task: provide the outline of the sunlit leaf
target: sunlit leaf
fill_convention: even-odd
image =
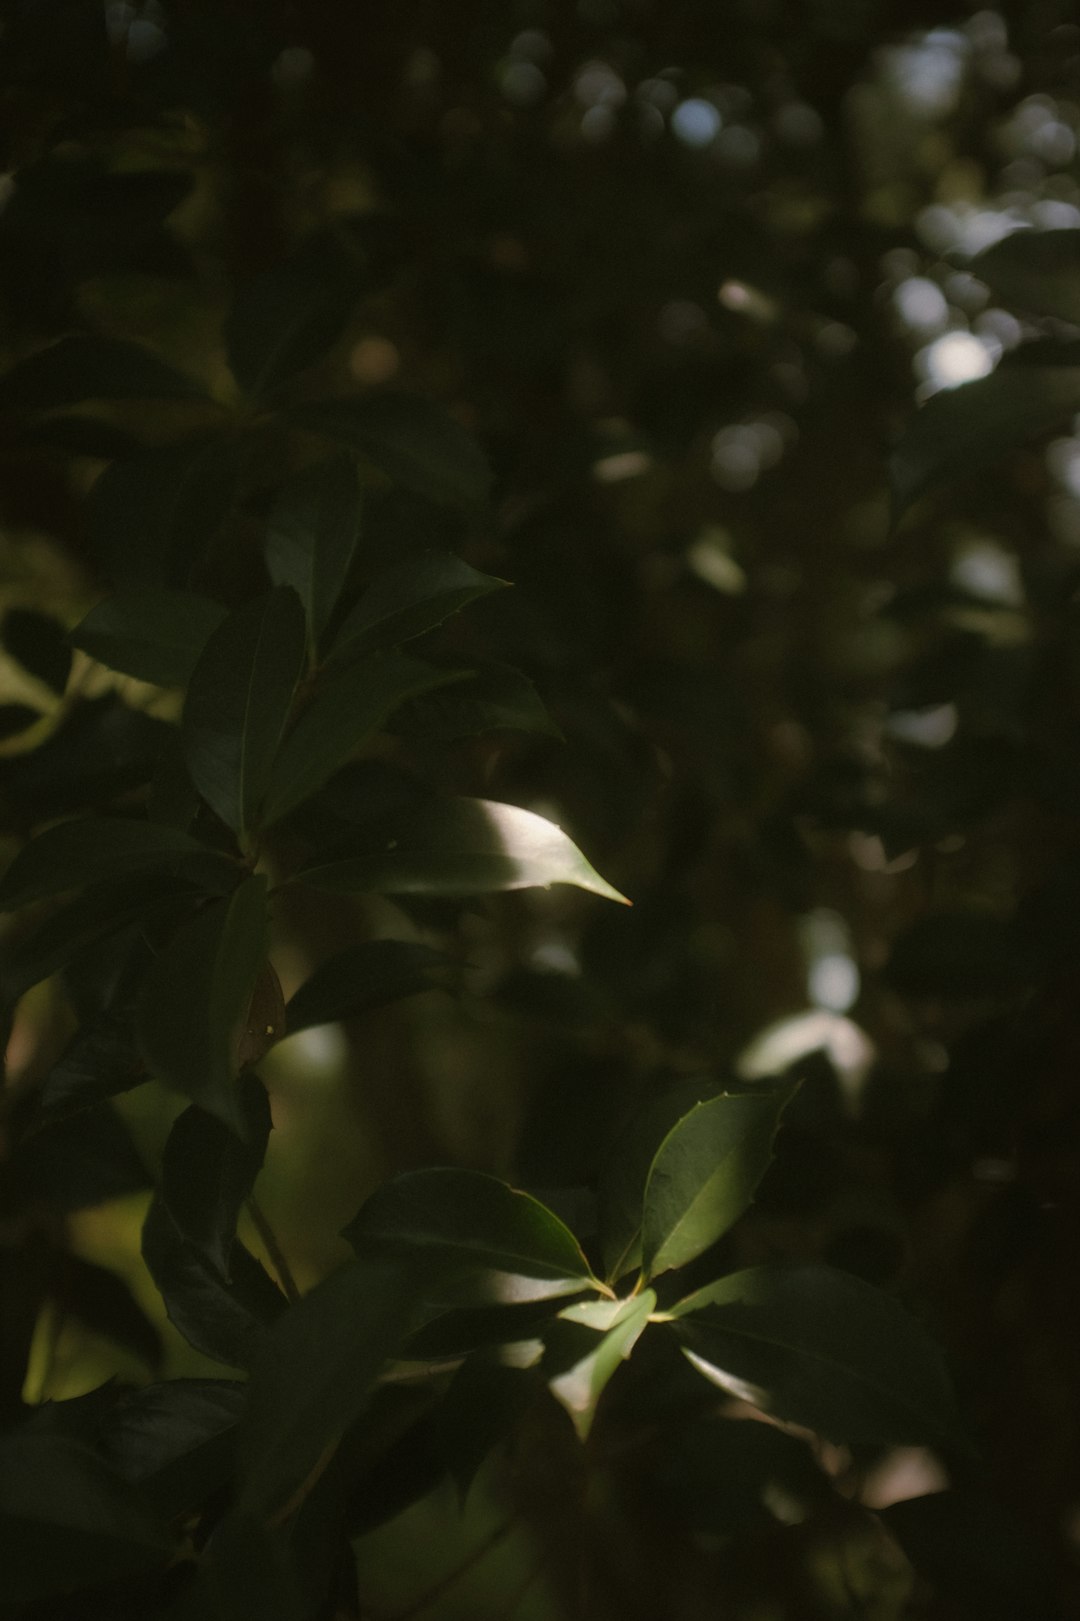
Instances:
[[[475,440],[443,410],[429,400],[391,390],[380,390],[353,397],[333,399],[295,408],[287,414],[292,422],[312,433],[347,444],[396,482],[440,504],[476,506],[486,501],[491,477],[487,462]]]
[[[354,1016],[396,1000],[432,988],[434,972],[447,964],[445,955],[421,943],[379,939],[351,946],[322,963],[291,997],[286,1009],[287,1033]]]
[[[89,884],[154,872],[178,878],[185,878],[212,891],[226,889],[236,883],[237,864],[209,850],[179,830],[129,818],[87,817],[58,824],[28,842],[14,859],[0,883],[0,910],[10,910]]]
[[[166,1083],[213,1113],[242,1137],[247,1123],[234,1080],[239,1067],[238,1048],[256,980],[266,952],[267,919],[266,878],[252,874],[229,897],[213,901],[171,938],[148,972],[139,997],[137,1019],[140,1043],[150,1068]]]
[[[720,1238],[748,1207],[772,1157],[772,1147],[782,1112],[795,1092],[791,1087],[723,1095],[695,1105],[666,1136],[654,1156],[645,1187],[642,1220],[642,1257],[644,1274],[650,1277],[687,1264]]]
[[[324,682],[313,701],[306,707],[283,743],[272,770],[266,809],[266,822],[276,821],[312,795],[407,699],[462,677],[460,672],[441,670],[400,654],[381,655],[342,671]]]
[[[1080,366],[1006,362],[988,376],[935,394],[919,411],[894,450],[890,463],[895,517],[900,515],[923,493],[938,483],[967,476],[999,458],[1004,451],[1070,422],[1080,408]]]
[[[691,1295],[675,1308],[678,1335],[694,1366],[723,1388],[782,1420],[804,1426],[840,1443],[919,1444],[964,1444],[941,1351],[919,1323],[894,1298],[852,1276],[827,1267],[812,1265],[786,1268],[758,1267],[731,1275]]]
[[[1055,230],[1024,230],[1012,232],[976,256],[969,264],[970,273],[988,285],[1005,303],[1038,316],[1049,316],[1080,325],[1080,229]]]
[[[566,883],[627,905],[628,901],[599,875],[565,833],[552,822],[520,807],[475,798],[437,799],[402,817],[381,851],[306,869],[297,879],[314,887],[360,892],[462,896]]]
[[[175,399],[205,398],[205,392],[196,381],[175,370],[141,345],[97,334],[77,333],[62,338],[20,361],[0,379],[0,407],[44,411],[92,400]]]
[[[305,628],[301,603],[291,587],[279,587],[267,595],[251,601],[228,616],[211,635],[192,674],[184,708],[182,726],[187,766],[195,786],[226,824],[240,834],[256,827],[271,778],[271,770],[305,660]]]
[[[586,1302],[584,1306],[600,1308],[596,1315],[607,1319],[602,1327],[589,1321],[588,1316],[571,1307],[560,1313],[560,1318],[545,1334],[545,1354],[542,1368],[552,1393],[569,1414],[582,1441],[588,1437],[601,1394],[621,1363],[628,1359],[656,1306],[655,1292],[645,1289],[641,1294],[623,1301]]]
[[[226,610],[214,601],[190,592],[149,587],[118,590],[95,605],[69,636],[72,644],[108,667],[141,680],[164,686],[186,685],[210,637],[226,617]]]
[[[506,586],[508,582],[481,573],[450,553],[425,552],[406,558],[377,576],[345,619],[333,643],[331,658],[346,659],[381,648],[398,645],[428,632],[476,599]]]
[[[284,486],[271,512],[267,528],[266,549],[267,566],[275,584],[293,586],[304,606],[311,646],[316,647],[322,638],[346,580],[360,533],[361,497],[354,458],[346,454],[323,461],[302,471]]]

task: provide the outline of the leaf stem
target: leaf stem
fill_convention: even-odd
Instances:
[[[274,1231],[259,1203],[253,1194],[247,1198],[247,1207],[252,1220],[283,1290],[290,1303],[296,1304],[302,1296]]]

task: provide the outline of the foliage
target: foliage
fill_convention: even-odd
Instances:
[[[421,7],[316,6],[109,6],[25,5],[5,33],[14,176],[2,214],[5,461],[3,828],[6,1300],[0,1355],[0,1608],[10,1616],[271,1617],[641,1617],[1055,1614],[1071,1582],[1061,1535],[1072,1476],[1034,1461],[1048,1432],[1080,1414],[1074,1378],[1039,1432],[1040,1366],[1058,1369],[1070,1298],[1067,1171],[1075,1148],[1075,554],[1031,518],[1047,497],[1044,440],[1078,466],[1080,228],[1018,232],[944,267],[958,309],[982,287],[1014,346],[988,373],[916,403],[875,300],[883,254],[916,267],[918,159],[844,126],[903,63],[890,8],[739,4],[726,33],[691,6],[582,5],[564,32],[526,6],[514,31],[478,4],[445,22]],[[984,12],[946,45],[924,30],[902,48],[994,59]],[[763,134],[750,109],[774,99],[775,159],[755,180]],[[932,302],[934,277],[903,275],[895,293]],[[954,134],[990,142],[985,106]],[[891,179],[843,177],[852,155]]]

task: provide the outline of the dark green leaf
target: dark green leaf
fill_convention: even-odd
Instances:
[[[43,718],[42,712],[20,703],[0,704],[0,741],[5,741],[26,731]]]
[[[711,1078],[684,1082],[646,1100],[617,1130],[604,1162],[599,1191],[600,1244],[608,1281],[613,1283],[641,1264],[641,1230],[645,1188],[657,1149],[669,1132],[696,1104],[717,1097],[719,1088]]]
[[[387,389],[352,398],[340,398],[297,407],[289,412],[289,420],[308,431],[346,444],[397,483],[440,504],[478,506],[486,500],[490,483],[490,469],[475,440],[444,411],[428,400]]]
[[[98,699],[72,701],[56,729],[34,751],[0,760],[0,786],[5,812],[12,825],[29,827],[86,809],[93,809],[149,781],[176,729],[124,704],[113,694]]]
[[[162,1358],[162,1341],[160,1332],[138,1303],[126,1280],[108,1267],[98,1265],[70,1252],[57,1252],[49,1265],[47,1288],[49,1298],[61,1321],[73,1318],[91,1332],[105,1338],[139,1358],[151,1369],[158,1369]]]
[[[499,1350],[474,1352],[461,1364],[434,1415],[435,1433],[439,1451],[463,1502],[480,1468],[494,1448],[510,1434],[533,1402],[538,1389],[534,1370],[512,1366],[500,1360]]]
[[[1025,1621],[1058,1621],[1062,1613],[1057,1602],[1048,1551],[1032,1537],[1024,1525],[996,1501],[970,1492],[949,1490],[894,1503],[878,1513],[917,1571],[950,1604],[950,1612],[975,1621],[1012,1621],[1021,1615]]]
[[[419,1285],[415,1274],[398,1260],[366,1259],[349,1263],[327,1278],[281,1317],[263,1345],[252,1371],[249,1399],[239,1438],[240,1500],[243,1507],[260,1512],[279,1510],[290,1501],[365,1408],[372,1387],[383,1366],[417,1318]]]
[[[141,680],[164,686],[186,686],[209,638],[226,617],[226,610],[210,599],[186,591],[149,587],[120,589],[97,604],[70,634],[71,643],[108,667]]]
[[[0,1002],[16,1000],[33,986],[66,966],[81,953],[131,925],[193,902],[199,891],[183,879],[151,874],[113,884],[96,884],[74,900],[59,907],[35,927],[18,933],[13,942],[6,942],[0,966]]]
[[[557,1321],[545,1332],[545,1351],[542,1369],[553,1395],[567,1411],[581,1440],[587,1439],[601,1394],[621,1363],[629,1357],[656,1306],[656,1294],[648,1288],[638,1295],[625,1300],[594,1300],[563,1308]]]
[[[32,610],[15,608],[8,611],[3,620],[3,644],[7,653],[28,672],[60,695],[65,691],[71,667],[71,653],[63,629],[55,619]]]
[[[648,1278],[687,1264],[720,1238],[748,1207],[772,1157],[772,1146],[784,1108],[794,1094],[793,1087],[723,1095],[698,1104],[668,1133],[656,1153],[646,1183],[642,1219],[642,1264]]]
[[[961,1444],[953,1398],[940,1349],[921,1326],[893,1297],[847,1274],[827,1267],[811,1265],[787,1268],[758,1267],[729,1276],[693,1294],[675,1308],[677,1332],[693,1364],[717,1384],[782,1420],[811,1429],[838,1443],[915,1444]]]
[[[233,1508],[218,1522],[199,1562],[195,1583],[197,1602],[188,1614],[200,1621],[264,1621],[310,1621],[322,1595],[308,1591],[302,1582],[289,1544],[276,1529],[256,1514]]]
[[[16,1178],[28,1200],[40,1200],[66,1213],[91,1208],[147,1189],[152,1180],[122,1118],[105,1102],[81,1112],[76,1118],[54,1119],[20,1145],[15,1158]]]
[[[266,822],[275,822],[313,794],[408,698],[460,678],[460,672],[441,670],[402,655],[391,654],[374,658],[340,672],[322,684],[313,702],[304,710],[284,742],[273,766],[266,809]]]
[[[102,473],[91,490],[87,508],[91,544],[105,574],[122,585],[184,586],[194,567],[216,540],[234,502],[240,469],[240,444],[229,440],[199,438],[112,462]]]
[[[393,721],[394,733],[416,741],[448,743],[498,730],[510,730],[561,738],[562,733],[551,717],[531,680],[513,667],[489,661],[478,668],[468,682],[419,697],[402,708]]]
[[[1007,303],[1039,316],[1050,316],[1080,325],[1080,229],[1043,230],[1024,230],[1012,232],[975,257],[969,267],[971,273],[986,283]]]
[[[192,674],[183,713],[184,754],[193,783],[223,821],[240,835],[256,826],[278,748],[305,660],[304,610],[291,587],[280,587],[230,614],[211,635]]]
[[[433,987],[432,973],[447,965],[445,955],[423,944],[393,940],[377,940],[351,946],[322,963],[289,1000],[286,1010],[287,1033],[291,1034],[309,1027],[351,1017]]]
[[[513,1189],[494,1177],[471,1171],[440,1168],[405,1173],[386,1183],[373,1194],[343,1234],[361,1255],[372,1253],[425,1259],[450,1289],[449,1303],[460,1305],[496,1301],[508,1304],[576,1292],[591,1285],[590,1267],[572,1233],[550,1210],[526,1193]]]
[[[272,1123],[267,1092],[257,1075],[246,1072],[237,1083],[238,1106],[244,1128],[242,1139],[196,1104],[184,1111],[172,1126],[162,1154],[161,1195],[179,1233],[195,1249],[203,1253],[218,1271],[227,1274],[239,1216],[263,1163]]]
[[[212,890],[223,890],[234,884],[239,870],[236,863],[211,851],[178,830],[126,818],[88,817],[59,824],[32,839],[14,859],[0,883],[0,910],[10,910],[89,884],[127,878],[139,873],[156,873],[189,880]]]
[[[430,631],[471,602],[506,586],[508,582],[478,572],[453,554],[425,552],[407,558],[376,577],[344,621],[334,641],[330,657],[344,660],[381,648],[398,645]]]
[[[47,1119],[63,1119],[117,1094],[131,1089],[147,1079],[147,1072],[130,1030],[113,1017],[103,1015],[76,1033],[47,1074],[39,1092],[37,1101],[40,1114]]]
[[[267,566],[275,584],[293,586],[304,605],[311,648],[320,644],[347,577],[360,533],[361,497],[354,459],[346,454],[310,466],[285,485],[270,515],[266,543]]]
[[[266,878],[252,874],[228,897],[213,902],[174,935],[148,972],[138,1001],[137,1024],[140,1043],[150,1067],[161,1079],[215,1115],[241,1137],[247,1124],[234,1080],[239,1067],[238,1050],[254,988],[266,951],[267,921]]]
[[[941,482],[966,476],[993,462],[1013,446],[1067,424],[1080,409],[1080,367],[1005,363],[987,377],[953,388],[939,391],[923,406],[893,452],[891,463],[894,516],[900,516],[924,491]]]
[[[113,1407],[98,1439],[98,1449],[118,1473],[137,1487],[158,1513],[169,1519],[193,1512],[226,1484],[232,1471],[236,1427],[245,1404],[246,1384],[236,1379],[181,1378],[126,1393]]]
[[[239,1242],[232,1247],[228,1275],[216,1269],[204,1254],[183,1239],[159,1196],[151,1204],[142,1233],[142,1257],[162,1297],[169,1319],[188,1343],[209,1358],[235,1368],[249,1367],[268,1328],[286,1308],[285,1298],[256,1258]]]
[[[195,381],[178,372],[141,345],[97,334],[80,333],[69,335],[20,361],[0,381],[0,407],[28,410],[47,410],[75,405],[90,400],[181,399],[205,397],[205,391]]]
[[[238,293],[226,321],[225,334],[229,362],[241,387],[252,396],[262,396],[321,359],[342,332],[362,287],[355,265],[330,236],[321,233],[302,245],[290,258],[271,268]]]
[[[130,1576],[165,1565],[171,1550],[171,1538],[138,1492],[117,1476],[90,1448],[54,1434],[11,1434],[0,1440],[0,1568],[3,1572],[3,1596],[8,1603],[23,1603]]]
[[[458,798],[434,800],[402,819],[383,848],[369,854],[310,868],[297,875],[297,880],[314,887],[357,892],[459,896],[568,884],[625,904],[630,904],[593,869],[581,852],[555,824],[521,807],[478,799]]]
[[[771,1424],[726,1417],[695,1415],[691,1423],[668,1423],[660,1434],[651,1464],[649,1484],[669,1522],[716,1538],[743,1535],[755,1525],[775,1525],[773,1505],[778,1497],[806,1516],[829,1505],[832,1495],[828,1479],[816,1463],[808,1442]]]

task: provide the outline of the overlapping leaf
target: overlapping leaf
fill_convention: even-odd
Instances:
[[[186,685],[209,639],[226,617],[226,610],[216,602],[188,591],[149,587],[132,587],[115,592],[95,605],[69,636],[72,644],[111,669],[161,686]]]
[[[361,942],[336,954],[320,965],[291,998],[286,1009],[286,1027],[289,1034],[309,1027],[350,1017],[431,988],[435,971],[446,965],[445,955],[421,943],[391,940]]]
[[[629,1357],[656,1306],[656,1293],[648,1289],[628,1299],[590,1301],[563,1309],[557,1321],[545,1333],[545,1353],[542,1368],[553,1395],[568,1412],[582,1441],[590,1432],[601,1395],[621,1363]]]
[[[439,504],[473,507],[485,502],[490,484],[490,469],[475,440],[437,405],[423,398],[387,389],[296,407],[289,414],[290,420],[307,431],[348,445],[395,482]]]
[[[222,892],[236,883],[237,863],[210,851],[180,830],[129,818],[92,816],[57,824],[32,840],[17,854],[0,883],[0,910],[10,910],[94,883],[125,879],[141,873],[156,873],[189,880],[211,892]]]
[[[308,467],[284,486],[270,515],[266,543],[267,566],[275,584],[293,586],[304,606],[310,644],[316,648],[324,635],[352,563],[360,531],[361,497],[354,457],[345,454]]]
[[[476,599],[505,587],[509,583],[478,571],[450,553],[423,552],[406,558],[377,576],[344,621],[334,641],[331,656],[336,659],[348,659],[384,647],[395,646],[429,632]]]

